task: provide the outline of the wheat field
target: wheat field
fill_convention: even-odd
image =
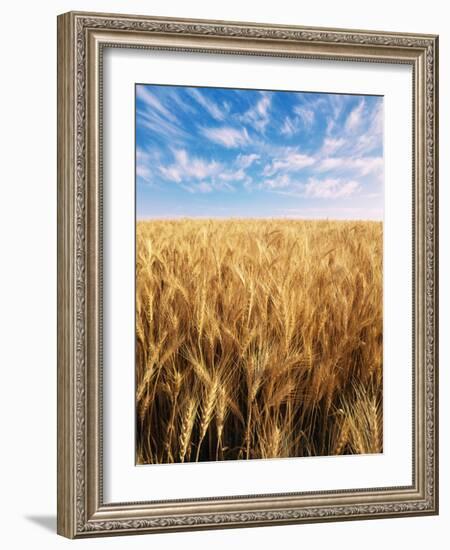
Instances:
[[[375,453],[382,452],[382,222],[230,219],[226,220],[183,219],[142,221],[137,223],[136,246],[136,463],[142,464]]]

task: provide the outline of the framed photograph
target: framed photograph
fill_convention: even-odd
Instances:
[[[428,35],[72,12],[58,17],[58,533],[71,538],[111,535],[438,514],[437,324],[438,316],[437,244],[438,232],[438,36]]]

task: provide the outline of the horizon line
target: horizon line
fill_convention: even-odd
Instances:
[[[217,216],[155,216],[150,217],[136,217],[136,222],[147,221],[172,221],[195,220],[227,221],[230,220],[269,220],[292,221],[354,221],[352,222],[361,221],[368,221],[381,223],[385,222],[383,218],[345,218],[323,217],[312,217],[290,216],[223,216],[225,217]]]

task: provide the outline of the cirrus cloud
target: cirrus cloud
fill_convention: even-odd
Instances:
[[[219,173],[222,168],[221,163],[214,161],[206,161],[197,157],[189,156],[186,150],[176,150],[172,153],[176,161],[172,164],[159,166],[159,171],[165,179],[179,183],[184,180],[194,179],[201,180]]]
[[[250,143],[250,138],[246,128],[239,130],[232,127],[203,127],[200,132],[206,137],[212,141],[227,148],[235,148]]]
[[[279,154],[274,155],[273,160],[264,167],[263,174],[267,176],[270,176],[282,171],[292,172],[301,170],[314,164],[316,160],[314,157],[307,154],[300,153],[297,149],[288,147],[281,150]]]
[[[324,179],[310,178],[304,186],[304,196],[309,198],[330,199],[335,199],[344,197],[348,197],[356,193],[360,188],[359,182],[352,180],[349,181],[345,180],[330,178]]]

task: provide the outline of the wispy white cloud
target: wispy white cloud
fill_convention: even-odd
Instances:
[[[197,102],[200,105],[216,120],[221,121],[225,119],[226,113],[226,106],[222,104],[222,108],[213,101],[200,92],[197,88],[189,88],[187,91]]]
[[[327,94],[327,103],[331,109],[332,116],[336,121],[340,117],[342,113],[347,100],[348,96],[341,94]]]
[[[175,160],[174,164],[164,165],[159,165],[159,171],[165,179],[179,183],[183,181],[195,179],[196,180],[201,180],[218,174],[222,168],[222,164],[215,161],[208,162],[202,159],[193,156],[189,156],[186,150],[180,149],[182,150],[175,150],[173,153]]]
[[[292,186],[292,182],[290,176],[285,173],[277,176],[275,178],[267,179],[263,182],[262,188],[271,189],[269,190],[278,189],[285,189]]]
[[[350,197],[360,192],[363,185],[372,185],[383,181],[384,159],[378,154],[369,154],[382,144],[382,110],[381,101],[376,109],[369,109],[364,100],[360,100],[347,116],[344,116],[344,99],[340,96],[331,96],[318,108],[326,112],[333,124],[328,126],[329,132],[325,132],[321,147],[308,152],[291,147],[273,149],[267,156],[272,159],[267,162],[262,172],[264,178],[262,186],[267,190],[309,199],[333,199]],[[314,124],[315,113],[307,101],[306,105],[296,106],[297,118],[285,118],[281,133],[290,134],[297,132],[300,125]],[[299,118],[302,111],[303,121]],[[292,173],[298,177],[292,178]],[[312,115],[308,114],[311,109]]]
[[[248,144],[251,141],[246,128],[240,130],[230,127],[202,127],[201,131],[203,135],[212,141],[228,148],[234,148]]]
[[[370,108],[365,100],[361,99],[357,105],[352,109],[343,122],[337,124],[335,115],[330,116],[328,123],[328,129],[324,138],[321,149],[318,154],[321,158],[318,164],[319,170],[330,170],[336,168],[346,168],[356,170],[362,175],[377,171],[381,173],[383,160],[379,153],[383,143],[383,102],[378,102],[374,108]],[[343,109],[336,107],[336,112],[340,117]]]
[[[297,132],[298,128],[297,119],[286,116],[280,130],[280,133],[284,135],[291,136]]]
[[[162,176],[167,180],[173,181],[179,183],[182,181],[182,173],[180,169],[175,165],[171,165],[167,166],[161,165],[160,167],[159,165],[159,170]]]
[[[230,113],[232,106],[231,102],[227,101],[223,101],[222,104],[223,110],[225,111],[225,115],[226,114]]]
[[[167,93],[168,97],[173,104],[179,109],[184,112],[189,114],[193,114],[198,113],[192,101],[187,101],[182,97],[177,88],[168,91]]]
[[[244,170],[242,168],[234,171],[228,171],[222,172],[218,175],[221,180],[230,181],[240,181],[245,180],[247,176]]]
[[[296,105],[293,110],[298,115],[304,126],[304,127],[309,129],[313,126],[315,119],[315,114],[314,110],[305,106],[301,105]]]
[[[150,158],[150,155],[138,147],[136,150],[136,176],[141,179],[148,183],[151,181]]]
[[[329,172],[334,170],[341,169],[347,166],[348,168],[348,163],[353,161],[352,159],[348,159],[341,157],[326,157],[320,161],[317,168],[319,172]]]
[[[136,147],[136,154],[135,164],[136,168],[136,178],[138,183],[143,183],[154,186],[157,185],[157,180],[155,176],[158,172],[157,167],[161,158],[161,151],[157,148],[144,149],[141,147]]]
[[[162,115],[169,120],[173,122],[177,122],[177,117],[170,110],[166,108],[156,95],[149,91],[146,86],[141,85],[136,86],[136,94],[137,98],[141,100],[146,106],[153,110],[157,111]]]
[[[382,103],[380,102],[374,110],[366,115],[368,120],[367,128],[359,133],[355,138],[354,143],[354,154],[360,156],[369,153],[382,146],[383,140],[383,124],[384,112]]]
[[[314,125],[315,119],[315,112],[311,107],[303,105],[297,105],[293,107],[293,112],[296,116],[286,116],[280,129],[280,133],[283,135],[292,136],[301,131],[310,131]]]
[[[273,160],[264,167],[263,175],[267,176],[271,176],[281,171],[291,172],[300,170],[312,165],[317,161],[314,157],[309,155],[300,153],[297,149],[288,147],[286,148],[282,148],[278,155],[274,156]]]
[[[361,176],[365,176],[374,173],[382,173],[384,169],[384,159],[381,157],[362,157],[354,160],[354,166]]]
[[[343,112],[345,104],[347,99],[346,96],[337,94],[329,94],[326,101],[327,111],[327,118],[326,135],[331,135],[335,129],[341,127],[339,120]]]
[[[239,154],[232,163],[227,165],[213,160],[208,161],[189,154],[185,149],[176,149],[172,151],[174,161],[172,163],[158,164],[157,169],[160,175],[166,180],[180,184],[180,186],[192,193],[200,192],[204,193],[214,191],[229,191],[234,190],[234,184],[241,183],[246,186],[250,185],[252,181],[251,176],[247,174],[246,169],[260,157],[256,154],[246,155]]]
[[[260,92],[261,97],[255,106],[246,111],[240,118],[243,122],[251,124],[253,129],[263,133],[270,119],[269,111],[271,106],[271,99],[270,95],[266,92]]]
[[[237,165],[244,169],[248,168],[254,163],[260,160],[260,155],[258,154],[253,153],[249,154],[239,154],[236,160]]]
[[[382,172],[384,165],[383,157],[376,156],[374,157],[362,157],[358,158],[348,157],[327,157],[322,159],[318,164],[317,168],[319,172],[341,171],[351,171],[358,174],[360,176],[365,176],[374,173]]]
[[[214,180],[210,180],[206,181],[201,181],[197,182],[185,183],[180,184],[181,187],[187,191],[192,194],[200,193],[204,194],[211,193],[215,191],[234,191],[234,187],[227,182]]]
[[[179,125],[165,118],[158,113],[156,111],[150,114],[141,110],[138,110],[139,124],[140,126],[149,130],[159,137],[171,140],[175,139],[179,141],[186,140],[191,137],[189,133]]]
[[[348,114],[344,117],[344,106],[348,100],[348,96],[335,95],[331,94],[328,99],[327,126],[323,143],[323,154],[330,155],[338,150],[343,151],[349,156],[358,157],[369,153],[382,146],[383,118],[383,105],[381,101],[376,103],[373,107],[363,98],[354,106]],[[340,141],[339,147],[333,150],[332,145]]]
[[[361,186],[359,182],[355,180],[350,180],[343,178],[324,178],[310,177],[305,181],[294,181],[286,174],[282,174],[273,179],[265,180],[261,188],[284,195],[306,199],[322,199],[326,200],[348,198],[360,192]]]
[[[325,137],[320,154],[324,156],[327,156],[335,152],[340,149],[346,144],[346,140],[341,137],[337,138]]]
[[[303,192],[304,196],[308,198],[331,199],[346,197],[348,197],[356,193],[360,188],[359,182],[352,180],[349,181],[345,180],[329,178],[324,179],[310,178],[304,186],[304,190]]]
[[[148,182],[151,178],[151,172],[148,166],[144,164],[137,164],[136,169],[136,176]]]
[[[345,127],[346,131],[350,132],[354,132],[359,129],[362,123],[363,115],[365,103],[363,98],[359,103],[350,113],[347,118],[345,123]]]
[[[326,101],[326,108],[324,107],[323,111],[326,118],[326,125],[325,136],[331,136],[336,131],[342,134],[343,124],[341,118],[343,115],[345,105],[348,99],[348,96],[337,94],[328,94]]]

